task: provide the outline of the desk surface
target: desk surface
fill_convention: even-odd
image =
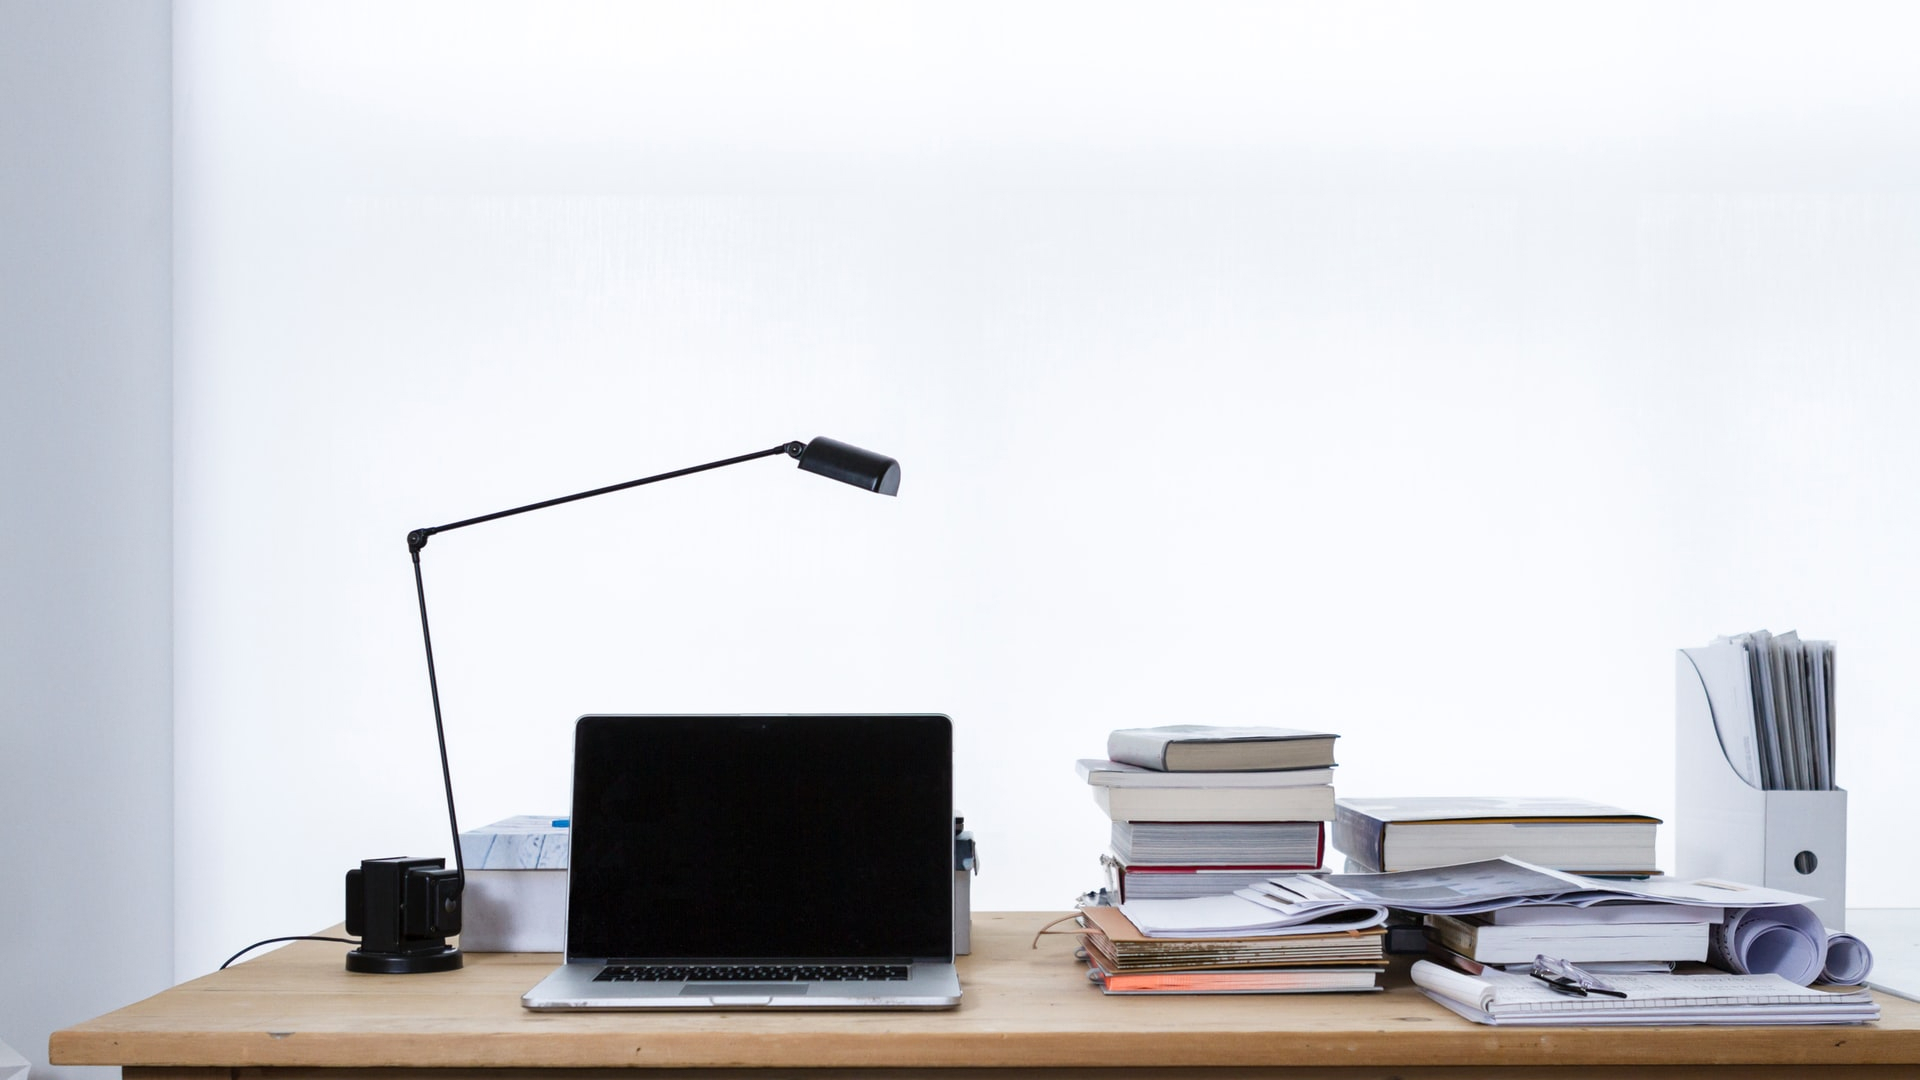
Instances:
[[[1859,936],[1873,953],[1874,961],[1869,983],[1884,1001],[1888,993],[1920,1002],[1920,909],[1849,909],[1846,930]]]
[[[1819,1065],[1843,1075],[1911,1077],[1920,1061],[1920,1003],[1877,994],[1883,1015],[1876,1025],[1827,1027],[1511,1029],[1472,1025],[1425,999],[1396,967],[1381,994],[1111,998],[1087,982],[1068,935],[1048,935],[1032,948],[1034,932],[1057,916],[1038,913],[975,913],[972,956],[960,958],[965,1000],[958,1010],[923,1012],[533,1013],[518,998],[558,961],[554,954],[469,954],[461,971],[391,977],[347,973],[338,944],[298,943],[52,1035],[49,1058],[56,1065],[123,1065],[130,1079],[190,1075],[157,1070],[268,1067],[287,1077],[311,1068],[362,1070],[367,1078],[405,1066],[456,1070],[645,1067],[674,1071],[804,1066],[890,1077],[946,1067],[970,1067],[982,1079],[1001,1069],[1134,1067],[1141,1080],[1205,1065],[1301,1077],[1539,1075],[1552,1066],[1585,1066],[1596,1077],[1633,1065],[1636,1076],[1806,1076]]]

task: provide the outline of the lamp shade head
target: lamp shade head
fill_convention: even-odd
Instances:
[[[799,456],[798,468],[884,495],[897,495],[900,477],[900,466],[896,460],[831,438],[817,437],[806,444]]]

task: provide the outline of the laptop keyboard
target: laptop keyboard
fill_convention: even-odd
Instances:
[[[716,982],[830,981],[905,980],[909,978],[909,964],[779,965],[688,965],[638,964],[606,966],[594,977],[596,982],[630,981],[641,982],[665,981]]]

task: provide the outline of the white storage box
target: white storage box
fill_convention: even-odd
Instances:
[[[1822,898],[1810,906],[1830,930],[1845,930],[1847,802],[1846,790],[1763,790],[1746,781],[1736,770],[1723,743],[1723,727],[1730,737],[1750,726],[1753,710],[1744,651],[1737,644],[1681,649],[1677,655],[1676,872],[1681,877],[1710,877],[1813,895]]]
[[[566,817],[522,815],[461,833],[461,851],[467,872],[459,947],[470,952],[563,952],[567,899],[567,871],[570,848]]]
[[[567,901],[567,871],[570,847],[566,818],[524,814],[461,834],[461,851],[467,872],[459,947],[468,952],[564,952]],[[955,953],[963,956],[970,951],[970,876],[979,871],[973,834],[956,817],[954,921]]]

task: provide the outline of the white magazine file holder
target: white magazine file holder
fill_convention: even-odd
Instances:
[[[1819,896],[1821,902],[1809,905],[1830,930],[1845,929],[1847,794],[1845,790],[1765,790],[1748,781],[1734,764],[1736,759],[1755,763],[1752,694],[1744,648],[1727,644],[1679,650],[1676,659],[1676,874],[1684,878],[1709,877]],[[1757,763],[1747,769],[1758,780]]]

